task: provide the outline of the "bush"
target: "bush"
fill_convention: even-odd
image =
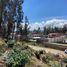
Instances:
[[[16,40],[9,40],[7,43],[8,48],[12,48],[16,42],[14,41]]]
[[[67,58],[64,58],[63,60],[66,64],[67,62]]]
[[[50,63],[50,67],[61,67],[61,66],[60,62],[56,61],[51,61]]]
[[[3,47],[0,46],[0,56],[2,56],[2,55],[5,51],[3,48]]]
[[[46,55],[42,55],[42,61],[45,63],[49,63],[49,61],[53,61],[55,59],[53,55],[54,54],[48,53],[44,54]]]
[[[29,60],[31,56],[30,50],[25,50],[21,51],[20,49],[13,48],[15,49],[11,50],[5,59],[7,61],[5,61],[8,67],[25,67],[25,65]]]

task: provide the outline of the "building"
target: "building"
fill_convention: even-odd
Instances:
[[[49,35],[48,33],[48,38],[46,38],[48,42],[53,43],[60,43],[61,41],[61,43],[65,42],[66,38],[66,37],[67,36],[62,33],[50,33]]]
[[[52,38],[47,38],[48,40],[48,42],[53,43],[61,43],[65,42],[66,36],[64,35],[62,36],[60,36]]]
[[[42,37],[40,36],[42,35],[34,33],[30,33],[28,36],[29,40],[31,41],[35,41],[35,42]]]
[[[53,38],[58,37],[63,35],[63,33],[50,33],[49,35],[48,33],[48,38]]]
[[[64,28],[64,32],[67,32],[67,24],[65,24],[63,28]]]
[[[64,28],[67,28],[67,24],[66,25],[65,23]]]

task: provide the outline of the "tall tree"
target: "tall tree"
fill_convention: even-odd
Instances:
[[[65,33],[67,32],[67,24],[65,24],[62,29],[64,34]]]
[[[29,22],[27,16],[25,16],[25,23],[24,30],[25,40],[29,39],[28,38],[27,36],[29,32],[29,26],[28,28]]]
[[[36,33],[40,34],[41,32],[41,30],[39,26],[36,32]]]
[[[12,34],[14,32],[15,22],[17,22],[19,24],[23,18],[23,13],[22,8],[23,0],[0,0],[0,29],[2,28],[3,30],[2,29],[3,33],[5,32],[5,29],[8,29],[6,30],[8,34],[7,33],[7,37],[9,37],[11,32]],[[5,24],[6,22],[7,26]],[[5,27],[6,27],[8,28],[4,28]],[[1,31],[1,30],[0,30],[0,31]]]
[[[20,29],[22,29],[21,26],[22,21],[23,23],[22,19],[23,21],[23,16],[24,14],[22,10],[22,6],[23,0],[19,0],[18,2],[17,9],[17,34],[21,34]]]
[[[44,35],[48,35],[51,31],[50,27],[44,27],[44,32],[43,30]]]
[[[1,25],[3,21],[3,15],[6,2],[5,0],[0,0],[0,34],[2,32]]]

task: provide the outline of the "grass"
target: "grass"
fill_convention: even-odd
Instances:
[[[25,67],[48,67],[48,65],[43,63],[43,62],[39,60],[35,57],[32,57],[32,58],[29,63],[27,63]]]

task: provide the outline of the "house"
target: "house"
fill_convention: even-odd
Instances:
[[[67,37],[64,41],[64,43],[66,43],[67,45]]]
[[[62,33],[51,33],[49,34],[48,35],[48,39],[47,37],[48,41],[48,42],[55,43],[60,43],[61,41],[61,43],[65,42],[66,37],[67,36]]]
[[[66,25],[65,23],[64,28],[67,28],[67,24]]]
[[[65,24],[63,28],[64,28],[67,33],[67,24]]]
[[[42,37],[40,36],[42,35],[35,33],[30,33],[28,36],[29,40],[31,41],[35,41],[35,42]]]
[[[67,38],[67,31],[65,34]]]
[[[53,38],[58,37],[64,35],[61,33],[50,33],[49,35],[48,33],[48,38]]]
[[[52,38],[47,38],[48,40],[48,42],[55,43],[63,43],[65,41],[66,37],[65,35],[61,36],[60,36]]]

